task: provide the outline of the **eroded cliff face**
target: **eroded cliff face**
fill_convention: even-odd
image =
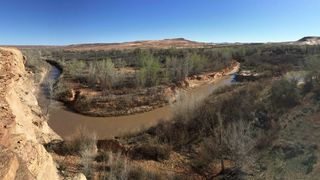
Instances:
[[[42,113],[35,96],[36,87],[32,79],[33,74],[25,70],[23,57],[20,51],[12,48],[0,48],[0,179],[59,179],[56,166],[50,154],[47,152],[42,144],[47,143],[55,139],[60,139],[60,137],[51,130],[46,121],[46,117]]]

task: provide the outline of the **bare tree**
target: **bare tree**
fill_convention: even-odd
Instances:
[[[247,173],[248,167],[252,166],[255,161],[254,147],[256,146],[256,142],[251,136],[249,128],[250,128],[250,125],[241,120],[231,123],[227,125],[223,123],[221,116],[217,113],[217,118],[220,119],[218,123],[218,127],[212,129],[212,136],[205,139],[201,145],[199,157],[194,163],[200,168],[199,171],[210,179],[221,174],[226,172],[226,168],[231,168],[226,166],[224,161],[229,160],[234,163],[233,170],[239,170]],[[210,167],[213,162],[219,162],[220,166],[220,174],[213,174]]]
[[[230,152],[229,158],[233,160],[235,163],[235,167],[243,170],[246,169],[245,166],[251,166],[254,162],[254,151],[253,153],[254,147],[255,147],[257,142],[251,137],[250,130],[250,124],[246,123],[242,120],[239,120],[239,121],[229,124],[226,129],[225,128],[221,141],[227,145]]]

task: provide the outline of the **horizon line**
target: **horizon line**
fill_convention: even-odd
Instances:
[[[257,43],[258,44],[263,43],[261,44],[274,43],[280,43],[295,42],[307,37],[320,37],[320,36],[305,36],[301,38],[296,40],[274,41],[249,41],[232,41],[234,42],[228,41],[221,42],[203,41],[193,40],[181,37],[177,38],[173,38],[153,39],[146,39],[127,41],[123,41],[103,42],[82,42],[63,44],[0,44],[0,47],[6,46],[10,47],[25,46],[43,46],[60,47],[78,45],[88,45],[97,44],[102,45],[121,44],[136,42],[153,41],[173,40],[176,39],[182,39],[188,41],[196,42],[198,43],[217,44],[238,44],[236,43],[245,44],[253,44]]]

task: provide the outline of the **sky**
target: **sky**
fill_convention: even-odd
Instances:
[[[0,44],[5,45],[62,45],[82,43],[96,43],[123,42],[139,40],[150,40],[172,38],[184,38],[197,41],[208,42],[276,42],[297,40],[305,36],[320,36],[320,0],[0,0]]]

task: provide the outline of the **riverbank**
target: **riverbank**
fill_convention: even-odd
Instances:
[[[124,116],[110,117],[93,117],[87,116],[71,111],[60,102],[54,101],[51,106],[49,114],[49,124],[51,128],[55,130],[63,139],[67,139],[71,137],[79,128],[84,128],[91,132],[96,133],[99,139],[111,138],[131,133],[137,132],[155,125],[160,122],[169,120],[174,112],[173,105],[169,105],[159,108],[153,110],[148,112],[131,115]],[[217,88],[230,84],[232,80],[232,76],[226,76],[219,81],[214,84],[210,84],[200,89],[198,88],[192,89],[193,97],[201,96],[204,94],[208,94]]]
[[[120,89],[112,89],[105,91],[96,90],[95,88],[90,88],[80,83],[74,82],[68,77],[64,77],[60,79],[57,87],[54,92],[56,99],[62,102],[73,111],[87,116],[98,117],[108,117],[129,115],[148,112],[165,106],[176,101],[177,97],[181,92],[188,91],[201,86],[205,86],[219,80],[225,76],[236,73],[240,69],[240,64],[235,61],[230,64],[230,66],[217,72],[209,72],[187,77],[183,80],[174,84],[164,85],[142,88],[129,88],[125,86]],[[119,69],[119,71],[124,71],[123,69]]]
[[[231,75],[235,73],[239,70],[240,64],[238,63],[234,63],[230,67],[215,73],[206,73],[204,74],[186,78],[184,86],[167,87],[167,91],[171,92],[162,95],[169,99],[170,97],[170,102],[163,103],[162,107],[156,106],[151,106],[148,110],[144,109],[146,111],[139,111],[139,113],[130,113],[121,116],[107,117],[103,117],[89,116],[85,113],[74,112],[67,107],[63,103],[56,101],[51,102],[49,114],[49,125],[64,139],[70,138],[78,129],[83,128],[87,129],[88,131],[96,133],[99,139],[112,138],[130,133],[134,133],[155,125],[161,121],[165,121],[171,118],[174,111],[174,107],[178,97],[184,94],[186,94],[188,98],[184,100],[180,99],[178,104],[189,103],[188,99],[202,99],[210,94],[211,92],[220,87],[231,84],[234,77]],[[60,71],[56,68],[53,65],[51,70],[47,72],[48,78],[44,79],[53,78],[55,81],[59,76]],[[43,104],[47,102],[42,100]],[[40,100],[45,98],[44,95]]]

